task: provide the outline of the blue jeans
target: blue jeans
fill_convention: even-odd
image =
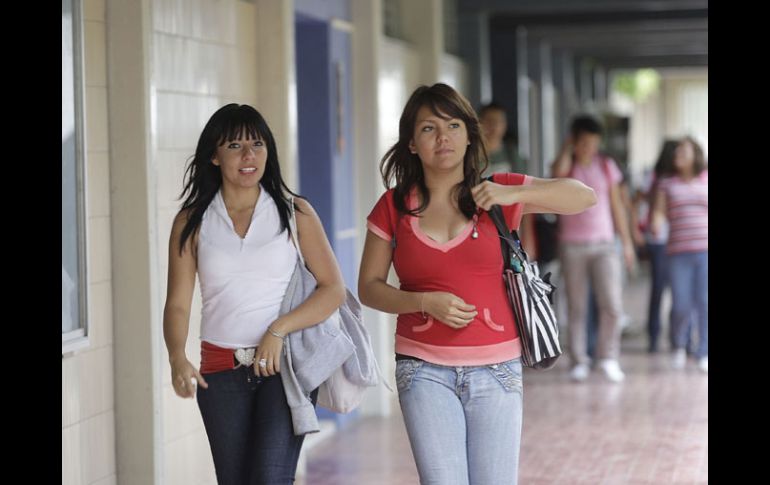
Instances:
[[[647,243],[647,248],[650,260],[651,270],[651,288],[648,312],[648,329],[649,343],[648,350],[653,353],[657,352],[661,325],[660,307],[663,293],[669,285],[669,276],[668,257],[666,253],[666,244]],[[692,316],[687,320],[685,335],[686,348],[690,354],[695,352],[692,336],[694,324]],[[669,341],[671,348],[677,348],[676,341],[676,334],[673,323],[673,317],[669,315]]]
[[[596,346],[599,329],[599,311],[595,293],[594,294],[593,286],[589,281],[588,290],[588,300],[587,305],[586,328],[587,350],[588,356],[595,360],[596,354]]]
[[[661,318],[660,311],[662,296],[665,289],[669,284],[666,252],[666,244],[647,243],[647,248],[651,269],[651,288],[648,309],[648,319],[647,323],[648,331],[648,350],[651,352],[656,352],[658,348],[658,341],[661,325]]]
[[[280,375],[265,378],[257,377],[251,367],[243,367],[204,375],[209,389],[197,388],[197,399],[213,455],[218,485],[281,485],[293,483],[298,459],[304,436],[294,436],[290,412]],[[316,390],[311,395],[314,405],[318,394]]]
[[[687,334],[689,319],[694,317],[698,332],[698,345],[694,355],[699,358],[708,356],[708,251],[703,252],[683,253],[669,255],[670,278],[672,290],[672,326],[674,333],[674,344],[677,349],[685,348],[687,344]]]
[[[523,390],[522,385],[522,366],[519,359],[489,366],[445,367],[418,360],[397,360],[396,377],[400,404],[411,446],[418,470],[421,484],[454,485],[479,485],[498,484],[515,485],[517,481],[522,419]]]

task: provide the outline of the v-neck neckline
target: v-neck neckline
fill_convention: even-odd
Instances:
[[[224,201],[221,188],[218,192],[217,196],[223,212],[224,217],[227,221],[234,235],[242,242],[247,238],[250,232],[261,201],[264,195],[265,189],[260,184],[260,193],[253,209],[249,223],[243,236],[238,233],[235,227],[235,223],[230,215],[230,214]]]
[[[463,243],[472,233],[474,225],[478,223],[476,215],[470,220],[466,224],[462,230],[454,237],[443,243],[435,240],[422,230],[419,223],[420,218],[409,214],[411,227],[414,234],[421,242],[429,247],[439,250],[446,253],[447,252]],[[410,210],[417,207],[417,199],[416,190],[413,189],[409,197],[409,206]]]

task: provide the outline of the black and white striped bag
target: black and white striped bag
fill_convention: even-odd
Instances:
[[[500,235],[504,264],[503,276],[509,301],[512,307],[522,347],[522,363],[526,366],[538,369],[547,369],[552,367],[562,352],[559,341],[559,331],[552,305],[552,295],[555,288],[550,281],[550,272],[541,279],[537,263],[529,261],[527,256],[521,245],[520,238],[515,230],[509,232],[500,205],[494,205],[488,213],[494,222]]]

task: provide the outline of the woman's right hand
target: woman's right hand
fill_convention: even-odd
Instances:
[[[430,315],[436,320],[454,329],[460,329],[466,327],[478,314],[474,305],[467,304],[460,298],[448,292],[425,292],[423,298],[423,308],[424,312]]]
[[[172,379],[172,383],[175,393],[182,398],[193,398],[195,394],[195,385],[193,379],[204,388],[209,387],[200,373],[190,362],[185,356],[171,362]]]

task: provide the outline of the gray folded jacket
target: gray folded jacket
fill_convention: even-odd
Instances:
[[[288,334],[284,340],[284,347],[281,359],[281,370],[280,374],[291,413],[295,435],[302,435],[320,430],[314,407],[309,394],[332,375],[355,351],[355,345],[349,336],[341,330],[339,308],[325,320],[313,326]],[[317,287],[316,279],[299,259],[298,259],[279,311],[280,315],[286,314],[304,302]]]

